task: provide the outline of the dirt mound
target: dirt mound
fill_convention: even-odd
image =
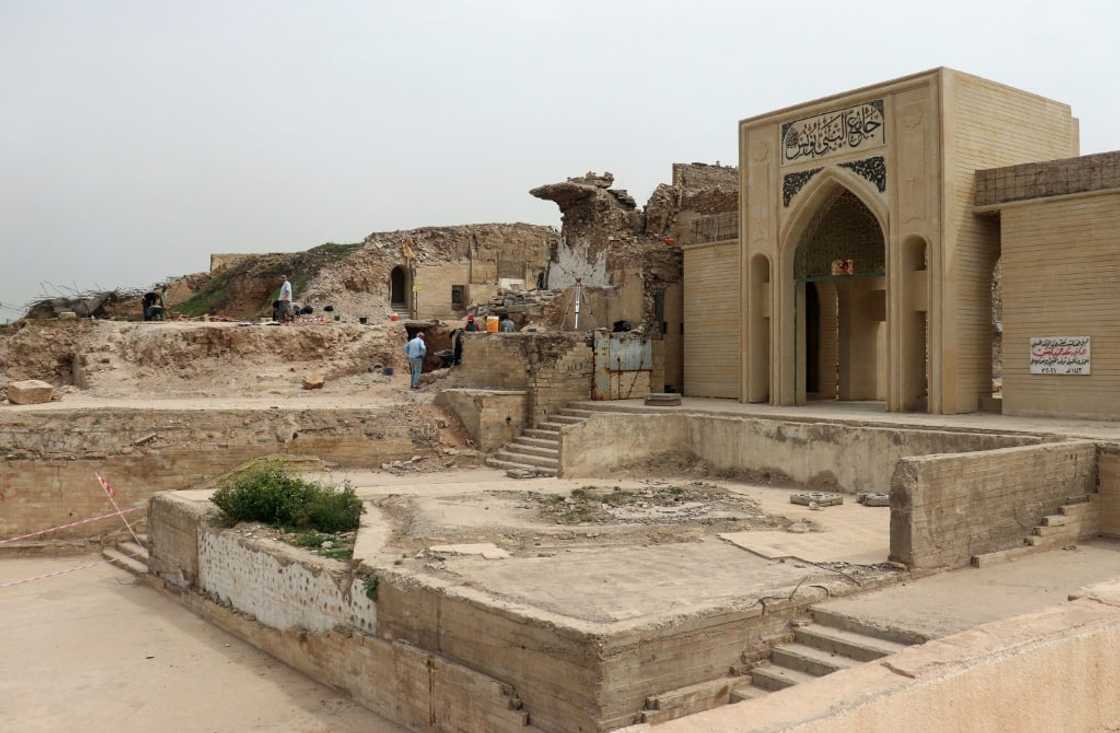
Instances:
[[[84,345],[97,330],[97,324],[87,320],[49,321],[23,320],[0,330],[0,380],[40,379],[58,386],[72,384],[76,381],[75,360],[80,364]]]

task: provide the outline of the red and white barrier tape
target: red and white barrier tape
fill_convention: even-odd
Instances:
[[[144,506],[138,506],[88,518],[30,533],[0,540],[0,545],[31,538],[52,532],[119,516],[144,509]]]
[[[62,575],[103,564],[104,560],[82,565],[55,572],[12,581],[0,582],[0,589],[6,588],[36,581],[50,578]]]

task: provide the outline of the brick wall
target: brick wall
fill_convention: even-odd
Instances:
[[[737,167],[693,162],[695,163],[673,163],[672,168],[672,185],[679,188],[692,189],[719,187],[737,191],[739,186],[739,173]]]
[[[739,266],[738,241],[732,241],[718,244],[687,247],[684,252],[684,362],[683,391],[687,396],[739,398],[740,343],[739,324]]]
[[[1120,445],[1101,446],[1099,454],[1099,464],[1100,522],[1100,526],[1102,533],[1111,537],[1120,539]]]
[[[1074,148],[1074,122],[1068,105],[966,74],[945,70],[946,137],[944,258],[946,295],[948,331],[955,331],[956,362],[946,365],[949,389],[953,389],[952,375],[955,370],[955,394],[947,395],[949,413],[976,411],[981,394],[991,395],[991,285],[993,268],[999,252],[999,226],[991,219],[973,214],[977,170],[1066,157],[1077,152]],[[946,343],[947,354],[954,352],[954,343]]]
[[[1120,419],[1120,279],[1120,192],[1052,201],[1040,199],[1008,207],[1001,212],[1002,225],[1003,361],[1003,409],[1006,414],[1069,416]],[[1091,336],[1091,375],[1032,375],[1029,371],[1029,338],[1041,336]]]
[[[972,556],[1019,547],[1044,515],[1053,514],[1067,497],[1095,492],[1097,480],[1097,447],[1089,441],[1074,441],[950,455],[941,454],[900,459],[891,483],[891,559],[920,569],[953,568],[968,565]]]

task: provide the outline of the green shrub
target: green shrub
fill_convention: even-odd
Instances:
[[[348,483],[341,487],[328,486],[291,475],[280,461],[266,461],[255,464],[225,479],[211,499],[232,522],[256,521],[275,526],[308,529],[331,533],[357,529],[363,508],[362,503]]]

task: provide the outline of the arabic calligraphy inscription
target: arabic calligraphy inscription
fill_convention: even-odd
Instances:
[[[882,100],[874,100],[866,103],[800,120],[783,124],[781,128],[782,140],[782,165],[815,160],[836,153],[882,146],[885,142],[884,105]]]
[[[1091,338],[1087,336],[1068,337],[1031,337],[1030,342],[1030,373],[1046,375],[1089,375],[1091,363]]]

